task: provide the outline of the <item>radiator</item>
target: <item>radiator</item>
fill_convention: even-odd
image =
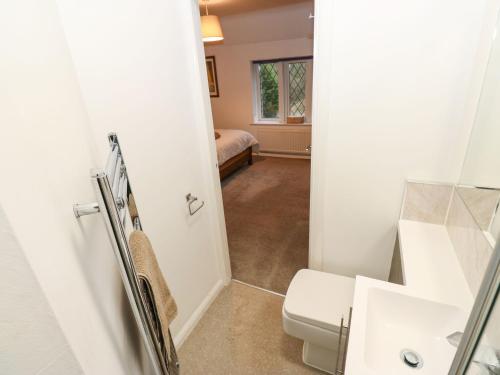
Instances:
[[[272,128],[257,128],[256,135],[260,145],[260,151],[265,152],[287,153],[294,154],[303,154],[308,155],[309,153],[306,149],[311,143],[311,128],[305,128],[296,129],[284,128],[280,129]]]

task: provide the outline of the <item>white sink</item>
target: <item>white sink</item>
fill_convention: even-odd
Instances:
[[[460,307],[428,299],[418,292],[404,286],[358,276],[356,282],[350,336],[347,354],[346,375],[447,375],[457,348],[448,342],[447,336],[457,331],[464,331],[469,314]],[[418,355],[421,360],[421,367],[410,367],[401,357],[401,353],[405,350]]]
[[[447,375],[457,348],[448,343],[446,337],[457,331],[463,331],[474,301],[446,227],[442,225],[400,220],[398,226],[404,286],[361,276],[356,276],[352,318],[345,373],[349,375]],[[405,349],[418,354],[424,360],[421,368],[409,367],[401,358],[401,352]]]
[[[396,292],[378,288],[368,288],[367,293],[364,359],[366,366],[378,374],[410,374],[414,375],[425,374],[447,374],[455,352],[456,348],[447,341],[446,337],[456,331],[463,331],[468,316],[459,308],[449,305],[438,303]],[[421,358],[421,368],[411,367],[402,360],[401,353],[404,349],[417,353]]]

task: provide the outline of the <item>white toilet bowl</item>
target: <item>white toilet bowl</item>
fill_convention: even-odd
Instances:
[[[341,318],[348,319],[349,309],[352,305],[355,280],[348,277],[306,269],[302,269],[295,275],[288,289],[282,311],[284,331],[290,335],[304,340],[303,355],[303,362],[311,366],[333,374],[337,358],[340,324]]]

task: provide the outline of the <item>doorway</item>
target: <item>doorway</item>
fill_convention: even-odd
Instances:
[[[201,0],[202,31],[206,31],[204,47],[208,82],[216,143],[231,270],[233,280],[284,295],[293,277],[298,270],[309,267],[309,226],[312,113],[313,39],[312,1],[283,0],[271,2],[232,1],[211,3]]]

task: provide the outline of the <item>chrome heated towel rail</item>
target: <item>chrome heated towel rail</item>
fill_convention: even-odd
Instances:
[[[117,135],[113,133],[108,136],[111,150],[104,170],[93,170],[90,175],[97,191],[97,202],[74,205],[73,210],[77,218],[98,212],[102,213],[115,255],[117,259],[124,287],[147,351],[157,375],[179,375],[179,365],[174,345],[169,330],[169,337],[162,339],[169,340],[170,345],[162,342],[161,330],[157,330],[157,322],[154,318],[154,306],[151,306],[152,297],[140,282],[136,273],[129,247],[127,234],[125,229],[126,217],[128,210],[128,200],[131,190],[126,169]],[[134,229],[143,229],[138,214],[131,221]],[[170,356],[165,349],[165,345],[170,347]]]

